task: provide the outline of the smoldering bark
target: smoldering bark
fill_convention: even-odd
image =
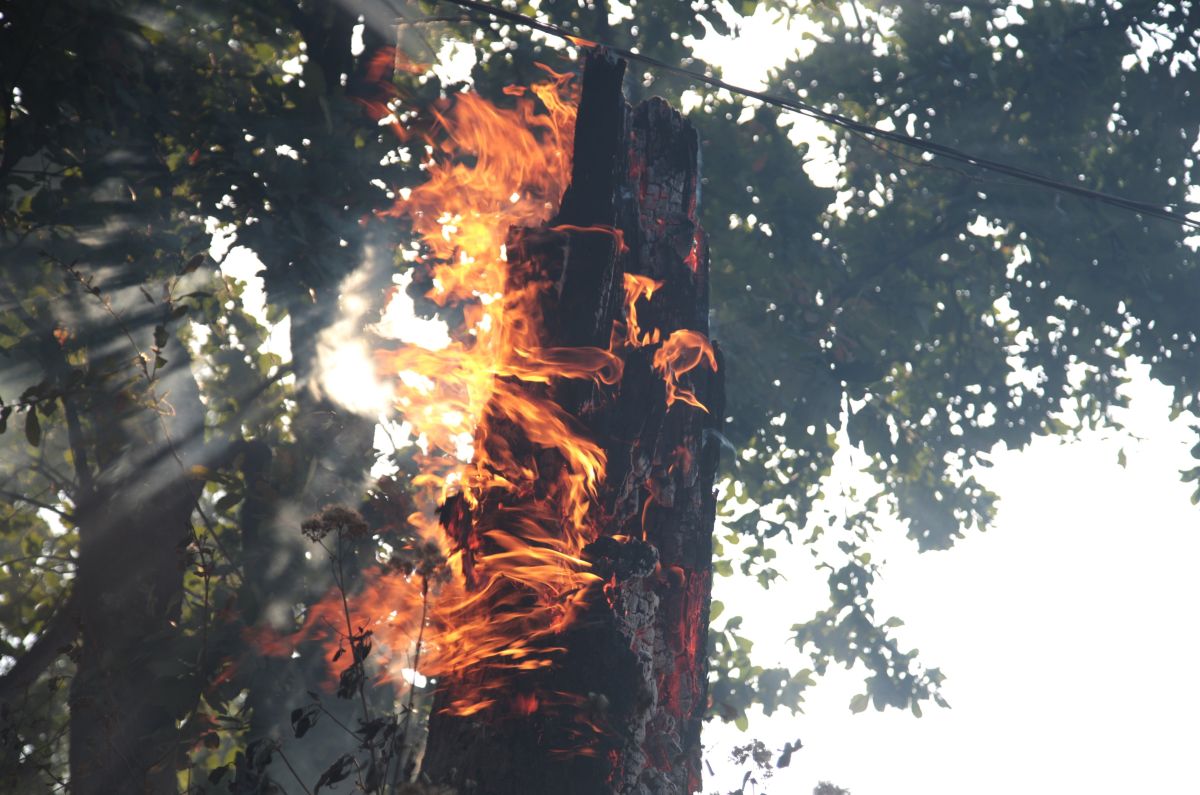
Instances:
[[[688,373],[689,385],[709,412],[678,402],[667,408],[663,378],[650,367],[655,346],[624,350],[625,374],[617,387],[598,387],[579,381],[563,381],[554,395],[608,452],[607,474],[602,494],[603,536],[585,552],[606,584],[595,593],[588,612],[561,640],[566,650],[549,669],[522,679],[522,689],[566,694],[573,707],[550,705],[522,718],[499,707],[464,719],[440,710],[480,672],[440,683],[422,775],[465,793],[495,795],[553,793],[672,795],[696,791],[700,785],[700,726],[706,706],[706,656],[718,444],[714,433],[723,414],[723,377],[702,367]],[[599,52],[587,60],[576,131],[573,177],[558,214],[544,229],[515,232],[509,250],[514,269],[531,268],[558,286],[544,306],[548,345],[608,347],[614,321],[624,321],[624,274],[646,275],[665,283],[652,300],[639,302],[640,326],[660,329],[664,338],[679,328],[708,333],[708,256],[695,213],[698,190],[698,142],[691,125],[659,98],[629,108],[620,92],[625,64]],[[611,233],[555,230],[562,226],[618,228],[625,247]]]

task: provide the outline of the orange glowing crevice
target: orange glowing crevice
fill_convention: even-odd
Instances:
[[[697,273],[699,268],[699,262],[698,258],[704,239],[702,229],[697,225],[693,238],[692,246],[688,254],[684,260],[685,263],[693,273]]]
[[[658,329],[643,333],[638,320],[637,303],[643,298],[650,300],[655,292],[662,287],[663,282],[641,275],[624,273],[624,282],[626,322],[626,332],[623,344],[632,347],[642,347],[658,343],[662,336]]]
[[[560,232],[566,232],[597,233],[610,236],[614,239],[619,253],[624,254],[628,252],[628,248],[624,241],[623,231],[616,227],[596,225],[590,226],[581,226],[570,224],[560,224],[549,228],[549,231]]]

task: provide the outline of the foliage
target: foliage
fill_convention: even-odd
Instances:
[[[68,710],[68,692],[87,695],[107,676],[133,731],[153,731],[142,752],[148,777],[175,777],[189,791],[241,790],[297,775],[308,786],[363,775],[414,709],[408,694],[359,687],[367,641],[348,626],[352,700],[297,696],[319,687],[320,672],[306,660],[243,660],[245,633],[292,626],[295,612],[333,585],[351,589],[363,565],[401,550],[411,447],[390,457],[398,473],[363,498],[374,426],[319,393],[320,333],[338,321],[351,291],[377,312],[407,240],[403,226],[369,221],[395,192],[422,179],[416,158],[363,108],[386,99],[371,72],[373,54],[396,37],[413,61],[434,62],[445,40],[475,52],[471,81],[487,96],[536,76],[535,62],[570,68],[556,42],[435,4],[276,0],[182,4],[147,0],[0,2],[0,358],[0,655],[13,666],[0,679],[0,787],[17,791],[55,786],[67,777],[66,733],[86,730],[87,710]],[[851,705],[919,709],[943,679],[901,646],[898,618],[876,615],[869,589],[881,572],[869,553],[881,516],[898,515],[921,550],[942,550],[991,521],[996,500],[972,475],[996,444],[1019,448],[1035,436],[1113,423],[1125,363],[1138,356],[1174,391],[1173,412],[1194,415],[1198,367],[1193,311],[1199,297],[1195,252],[1179,228],[954,167],[864,138],[827,131],[838,165],[832,188],[812,183],[804,168],[813,155],[778,112],[632,65],[629,95],[696,93],[705,182],[700,206],[713,253],[713,325],[729,367],[724,539],[730,550],[714,567],[773,582],[776,551],[787,542],[811,547],[818,575],[829,579],[830,602],[796,618],[793,637],[808,667],[759,667],[735,617],[712,614],[713,714],[743,724],[748,705],[794,709],[831,662],[864,666],[865,691]],[[1193,97],[1197,22],[1191,7],[1154,3],[855,3],[849,20],[836,4],[665,2],[609,3],[542,0],[537,15],[666,61],[704,70],[688,39],[731,31],[759,5],[812,21],[815,49],[772,74],[770,90],[1030,169],[1135,197],[1185,206],[1192,184],[1200,109]],[[876,488],[840,517],[825,497],[836,451],[847,440],[869,455]],[[334,555],[304,544],[298,528],[324,504],[359,505],[371,532],[333,528]],[[208,256],[214,228],[262,261],[263,301]],[[391,86],[412,109],[459,90],[431,75],[396,70]],[[117,614],[100,638],[76,637],[79,616]],[[431,576],[438,565],[418,550],[393,562]],[[290,753],[301,742],[343,749],[329,756]]]
[[[1194,330],[1188,319],[1197,294],[1196,255],[1179,228],[977,173],[964,172],[889,145],[839,133],[832,141],[841,169],[833,191],[817,192],[800,177],[798,155],[787,153],[775,111],[711,99],[697,123],[722,155],[705,159],[708,184],[746,188],[707,191],[702,202],[715,256],[715,323],[730,361],[731,392],[727,435],[740,454],[735,476],[764,510],[745,512],[733,524],[762,558],[760,540],[789,535],[814,542],[836,529],[843,558],[817,562],[830,571],[830,607],[795,627],[797,644],[821,672],[828,660],[865,664],[869,676],[862,704],[912,706],[935,694],[940,675],[899,650],[890,621],[874,616],[868,588],[878,571],[868,552],[877,514],[895,511],[921,550],[946,549],[968,529],[986,529],[996,500],[971,474],[996,444],[1018,449],[1038,433],[1065,433],[1114,421],[1109,410],[1122,404],[1123,363],[1133,355],[1150,363],[1152,375],[1175,388],[1173,411],[1194,413],[1197,374]],[[814,52],[776,72],[770,90],[876,124],[887,125],[1047,174],[1074,177],[1100,188],[1183,206],[1192,180],[1198,123],[1193,93],[1195,22],[1172,7],[1153,4],[1049,3],[1017,7],[930,2],[913,4],[859,3],[857,23],[825,4],[809,12],[820,28]],[[832,524],[815,511],[842,432],[874,459],[867,472],[880,484],[879,497],[861,498],[863,513]],[[1139,65],[1134,44],[1157,30],[1161,45]],[[755,145],[734,146],[732,137],[748,133]],[[719,122],[744,117],[735,130]]]
[[[744,770],[741,784],[737,789],[729,791],[726,795],[767,795],[766,785],[772,778],[776,770],[790,766],[793,754],[803,746],[800,741],[788,742],[777,752],[772,751],[762,740],[756,739],[748,743],[734,747],[730,754],[730,760],[736,769]],[[823,781],[814,791],[814,795],[835,795],[848,792],[834,787]]]

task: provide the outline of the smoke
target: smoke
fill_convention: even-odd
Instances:
[[[378,374],[373,360],[369,340],[377,334],[374,322],[379,316],[379,284],[383,275],[379,259],[377,248],[368,245],[364,249],[363,263],[343,279],[339,287],[338,317],[321,331],[317,346],[316,384],[322,395],[347,410],[364,417],[378,418],[388,414],[391,404],[391,389]]]

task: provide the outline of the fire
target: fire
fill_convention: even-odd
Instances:
[[[663,282],[641,275],[626,273],[624,277],[625,304],[626,310],[626,335],[625,344],[634,347],[641,347],[659,342],[662,335],[657,328],[650,332],[643,332],[638,321],[637,310],[637,302],[643,298],[647,300],[651,299],[655,291],[662,287]]]
[[[434,285],[428,297],[440,305],[461,307],[465,321],[449,347],[434,352],[411,346],[379,354],[379,367],[396,375],[396,405],[430,451],[414,484],[421,488],[418,509],[408,520],[426,540],[438,544],[451,574],[429,601],[420,672],[433,678],[483,665],[494,673],[547,666],[555,649],[550,638],[570,623],[594,577],[580,555],[598,531],[591,515],[606,462],[604,453],[542,389],[565,377],[612,385],[621,378],[622,361],[608,350],[545,348],[539,306],[546,283],[516,284],[505,253],[510,230],[545,224],[569,182],[576,99],[572,76],[550,73],[550,80],[531,87],[544,112],[526,92],[510,91],[516,107],[505,110],[467,93],[436,113],[445,137],[431,143],[436,154],[427,165],[428,180],[395,207],[394,215],[406,217],[422,242]],[[375,633],[394,658],[384,668],[406,667],[416,634],[414,578],[381,572],[355,602],[378,615],[406,606],[409,615],[392,615]],[[476,692],[461,697],[451,709],[467,715],[492,705],[504,690],[504,676],[489,676]],[[522,446],[551,452],[559,466],[551,478]],[[459,440],[465,435],[475,440],[469,461],[459,456]],[[537,699],[509,703],[518,714],[536,710]]]
[[[682,329],[673,332],[654,354],[652,367],[663,376],[666,383],[667,399],[668,406],[679,400],[707,412],[707,408],[698,400],[692,391],[680,385],[680,376],[694,369],[706,361],[711,369],[716,370],[717,364],[714,351],[708,338],[692,330]]]
[[[394,380],[394,403],[422,446],[421,473],[413,478],[415,510],[408,518],[427,557],[445,561],[438,569],[407,571],[381,566],[365,574],[362,587],[352,594],[332,593],[311,608],[297,637],[261,641],[265,653],[289,653],[296,639],[322,640],[331,672],[345,653],[346,622],[373,644],[371,659],[382,678],[404,682],[414,670],[431,679],[476,670],[472,688],[458,688],[450,710],[464,716],[499,705],[513,714],[528,715],[554,699],[510,688],[512,672],[546,667],[560,650],[555,638],[576,619],[599,580],[583,557],[583,548],[601,534],[598,494],[606,468],[605,452],[552,397],[553,387],[563,379],[582,379],[610,388],[620,383],[623,367],[622,348],[660,344],[661,331],[640,328],[635,304],[650,299],[663,283],[644,276],[625,275],[626,319],[614,329],[610,349],[547,347],[540,308],[554,284],[507,258],[512,231],[543,226],[554,213],[570,178],[577,89],[573,77],[548,71],[549,79],[529,89],[508,88],[514,106],[501,108],[472,93],[459,94],[433,110],[437,123],[427,138],[426,179],[385,215],[407,219],[423,247],[420,267],[427,268],[432,286],[426,297],[463,317],[448,346],[433,350],[411,344],[377,353],[377,366]],[[664,375],[668,405],[678,401],[704,408],[678,378],[706,360],[715,370],[716,360],[706,338],[694,331],[676,331],[653,354],[654,367]],[[617,252],[625,250],[619,229],[561,226],[550,231],[611,234]]]

